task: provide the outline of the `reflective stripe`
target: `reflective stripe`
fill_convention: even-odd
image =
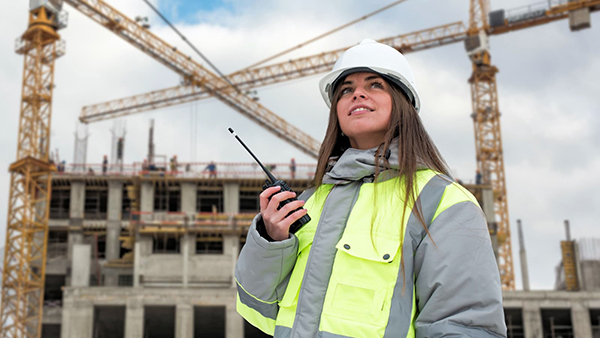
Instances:
[[[400,268],[392,299],[389,320],[385,331],[384,338],[399,337],[407,337],[412,325],[413,308],[415,303],[413,299],[414,283],[413,267],[414,263],[413,258],[418,245],[427,234],[415,214],[415,207],[413,207],[413,211],[410,215],[405,233],[410,241],[405,240],[402,251],[404,259],[404,268],[405,274]],[[445,188],[452,182],[445,177],[436,176],[432,177],[422,190],[418,197],[421,203],[424,221],[429,226],[444,194]]]
[[[345,185],[336,185],[331,191],[325,202],[321,216],[310,252],[304,274],[297,305],[293,328],[291,336],[299,338],[314,337],[318,332],[323,305],[329,282],[337,249],[336,245],[344,231],[348,217],[357,199],[362,182],[358,181]]]
[[[322,338],[352,338],[352,337],[340,335],[335,334],[327,332],[321,331],[317,337]]]
[[[289,338],[291,334],[292,330],[292,329],[287,327],[281,326],[276,326],[275,329],[274,338]],[[334,334],[326,332],[320,331],[316,337],[321,338],[351,338],[351,337]]]
[[[507,335],[501,335],[479,327],[469,326],[449,322],[445,323],[436,323],[434,327],[420,327],[416,338],[423,338],[443,336],[454,337],[465,337],[472,338],[470,337],[485,338],[505,338]]]
[[[309,198],[315,193],[316,189],[315,187],[312,187],[305,190],[297,197],[298,199],[299,200],[308,201]]]
[[[277,303],[266,303],[259,300],[254,297],[246,292],[240,285],[236,283],[239,297],[240,301],[247,306],[252,309],[258,312],[263,316],[275,320],[277,316],[278,311],[278,307]]]
[[[291,334],[292,329],[287,327],[281,326],[276,326],[275,329],[273,337],[276,338],[289,338]]]

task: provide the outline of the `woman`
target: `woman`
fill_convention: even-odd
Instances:
[[[320,84],[321,92],[330,110],[329,124],[320,151],[313,187],[300,195],[299,200],[277,210],[280,201],[296,196],[293,192],[279,192],[279,186],[266,189],[260,196],[261,213],[254,219],[236,267],[236,279],[238,287],[238,311],[245,319],[265,332],[276,337],[505,337],[500,279],[484,216],[475,199],[469,192],[451,180],[444,161],[426,132],[419,118],[420,101],[410,66],[397,50],[371,40],[365,40],[344,53]],[[308,212],[312,220],[293,235],[288,232],[290,225]]]

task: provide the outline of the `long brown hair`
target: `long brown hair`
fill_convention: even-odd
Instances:
[[[390,164],[386,156],[380,156],[386,154],[392,141],[397,138],[398,142],[398,177],[404,177],[405,184],[403,220],[408,205],[414,205],[413,212],[429,235],[424,218],[421,204],[416,195],[415,177],[418,167],[426,167],[440,173],[450,176],[447,165],[425,129],[417,111],[402,91],[386,80],[392,100],[391,118],[383,141],[378,148],[375,154],[375,184],[381,171],[380,166],[385,170],[390,169]],[[329,124],[322,144],[320,149],[315,177],[312,184],[317,187],[322,184],[324,176],[328,169],[330,158],[340,156],[350,147],[350,142],[347,136],[343,136],[337,116],[337,103],[340,98],[342,86],[338,86],[333,94],[329,118]],[[402,225],[400,236],[404,236],[404,225]],[[402,269],[404,273],[403,255],[402,257]]]

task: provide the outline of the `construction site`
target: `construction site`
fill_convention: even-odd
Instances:
[[[205,157],[187,161],[157,153],[157,145],[168,142],[161,134],[163,126],[152,121],[142,127],[144,138],[131,139],[124,121],[131,115],[213,98],[262,127],[275,141],[290,145],[297,153],[290,153],[286,162],[264,162],[274,175],[299,193],[312,185],[320,141],[262,105],[253,89],[328,72],[346,47],[279,62],[272,61],[277,55],[227,76],[200,63],[198,55],[187,55],[168,41],[154,35],[146,17],[130,17],[119,11],[119,2],[106,0],[29,0],[28,28],[16,41],[15,51],[24,58],[19,124],[17,146],[16,158],[10,165],[9,195],[2,272],[1,338],[248,338],[268,336],[244,320],[236,311],[235,265],[253,217],[260,211],[259,198],[266,176],[249,156],[218,162]],[[555,264],[553,290],[536,290],[530,286],[530,270],[535,261],[528,261],[521,221],[516,221],[518,232],[511,232],[501,126],[500,101],[496,79],[498,69],[492,62],[489,44],[491,37],[560,21],[573,33],[591,28],[600,6],[600,0],[553,0],[514,9],[492,9],[488,0],[469,0],[469,19],[390,37],[373,37],[405,54],[461,43],[472,67],[471,74],[464,74],[470,88],[472,109],[464,118],[473,122],[474,135],[460,135],[475,141],[475,166],[481,175],[477,180],[459,182],[476,197],[485,214],[501,278],[507,336],[533,338],[600,338],[600,238],[573,239],[570,221],[560,218],[562,241],[551,244],[561,257]],[[51,119],[62,112],[52,111],[55,72],[61,72],[60,57],[67,53],[60,31],[68,28],[68,11],[77,12],[156,61],[181,78],[179,85],[82,107],[71,160],[66,165],[51,141]],[[89,160],[89,124],[114,119],[104,161]],[[133,161],[124,155],[127,144],[143,149],[144,157]],[[296,163],[293,157],[315,159]],[[373,11],[356,22],[387,9]],[[517,269],[522,285],[517,285]]]

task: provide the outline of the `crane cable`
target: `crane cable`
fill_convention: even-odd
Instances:
[[[375,15],[401,3],[407,0],[399,0],[397,1],[370,13],[343,25],[309,40],[297,45],[297,46],[290,48],[268,58],[258,62],[245,68],[239,71],[248,70],[264,63],[272,60],[278,57],[305,46],[311,43],[336,32],[368,18],[371,16]]]
[[[185,42],[214,70],[233,88],[240,94],[242,94],[238,88],[223,74],[219,71],[217,67],[208,60],[187,38],[156,8],[147,0],[143,0],[167,25],[169,25],[175,33],[179,35],[181,39]]]

